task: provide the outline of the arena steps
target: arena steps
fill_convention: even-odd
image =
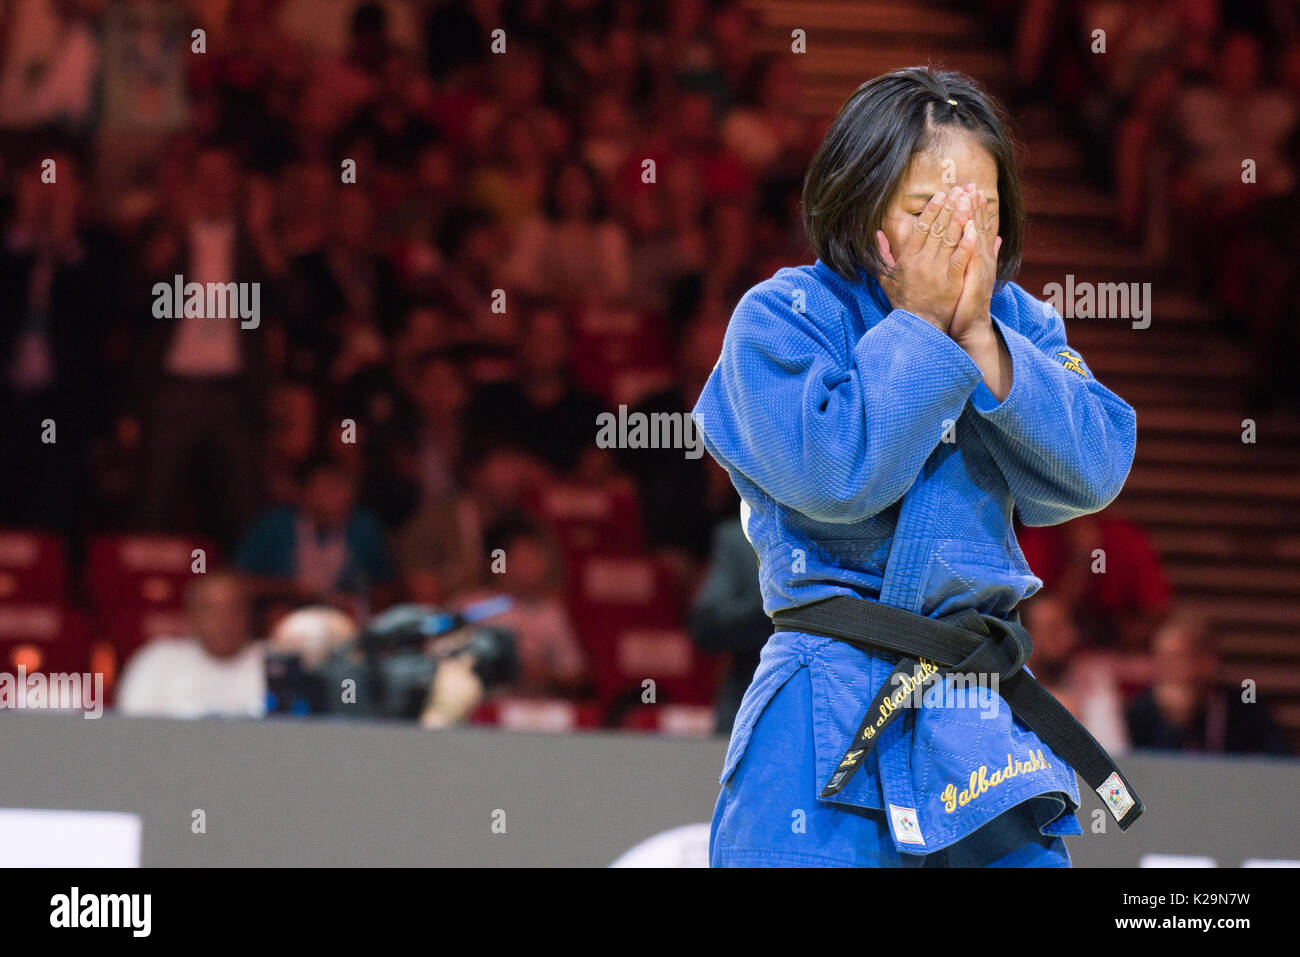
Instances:
[[[757,29],[754,42],[760,50],[790,54],[793,30],[802,29],[807,37],[807,52],[799,56],[808,113],[821,118],[833,116],[851,90],[868,77],[904,66],[927,63],[970,73],[1000,92],[1006,85],[1009,65],[1006,57],[983,42],[985,30],[978,16],[942,5],[862,0],[858,2],[819,0],[751,0],[746,4],[755,14]]]

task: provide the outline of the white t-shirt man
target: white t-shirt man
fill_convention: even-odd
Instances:
[[[263,651],[261,643],[250,643],[231,658],[219,659],[208,653],[197,638],[157,639],[142,648],[129,660],[117,689],[117,708],[123,715],[192,718],[211,716],[258,718],[264,716],[266,691]]]

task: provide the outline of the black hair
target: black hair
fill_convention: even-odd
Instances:
[[[914,155],[933,146],[940,135],[963,130],[975,136],[997,162],[999,204],[998,233],[1001,237],[997,282],[1009,281],[1019,269],[1023,247],[1024,209],[1016,162],[1016,148],[1005,109],[965,74],[912,66],[884,74],[861,85],[839,111],[808,167],[803,186],[803,220],[816,256],[848,281],[859,281],[859,269],[875,277],[887,270],[875,237],[887,207]]]
[[[436,243],[440,252],[449,260],[454,258],[457,252],[464,244],[473,232],[493,227],[497,221],[490,211],[479,206],[459,206],[447,211],[437,229]]]
[[[353,37],[357,37],[365,35],[383,35],[387,30],[388,14],[382,4],[374,2],[369,2],[358,5],[353,11],[350,20],[350,32]]]
[[[548,179],[548,187],[544,202],[544,211],[548,219],[554,220],[560,217],[559,196],[560,184],[564,173],[575,167],[585,178],[592,194],[592,207],[587,216],[589,222],[600,222],[607,217],[604,184],[594,167],[583,158],[575,156],[567,156],[554,164]]]
[[[335,456],[325,451],[318,449],[298,464],[293,471],[294,477],[298,484],[304,486],[316,475],[323,472],[335,472],[351,479],[351,474],[344,464]]]
[[[489,557],[498,549],[507,551],[516,542],[521,539],[531,539],[542,543],[543,547],[549,550],[551,543],[545,529],[529,515],[519,510],[509,510],[485,529],[483,533],[483,541],[484,553]]]

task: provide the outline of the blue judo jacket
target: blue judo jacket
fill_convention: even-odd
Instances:
[[[1028,525],[1052,525],[1102,508],[1118,494],[1132,464],[1136,435],[1134,409],[1097,381],[1078,352],[1069,346],[1060,314],[1013,283],[1003,284],[992,298],[991,314],[1012,358],[1013,386],[1002,403],[984,385],[979,367],[951,338],[918,316],[893,308],[871,276],[851,283],[821,263],[783,270],[748,291],[734,310],[718,361],[692,413],[708,450],[728,472],[742,499],[742,523],[756,554],[765,610],[769,613],[844,593],[936,618],[966,608],[1004,618],[1040,587],[1014,538],[1013,508]],[[985,691],[949,687],[941,706],[913,709],[888,727],[860,770],[830,801],[887,811],[898,851],[920,855],[947,847],[1016,804],[1032,800],[1043,834],[1079,834],[1077,785],[1072,769]],[[818,787],[829,779],[895,660],[819,636],[779,631],[769,639],[735,724],[722,778],[724,784],[743,755],[754,723],[780,687],[802,666],[811,669]]]

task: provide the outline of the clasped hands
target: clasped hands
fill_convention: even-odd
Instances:
[[[985,192],[972,183],[935,194],[917,218],[900,251],[891,250],[886,233],[877,230],[877,241],[888,270],[877,278],[892,305],[924,319],[949,336],[970,355],[983,372],[986,385],[1000,401],[1008,395],[1011,385],[1011,361],[1005,346],[993,326],[990,309],[1001,239],[997,234],[997,213],[988,209]]]
[[[886,233],[877,230],[877,240],[888,271],[878,279],[891,304],[929,321],[965,348],[992,333],[990,304],[997,271],[997,256],[1002,240],[997,234],[996,213],[988,210],[985,193],[971,184],[953,187],[948,193],[936,193],[918,217],[901,250],[891,250]]]

